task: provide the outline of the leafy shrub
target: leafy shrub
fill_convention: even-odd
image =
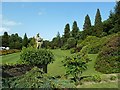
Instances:
[[[54,79],[50,78],[52,77],[46,74],[43,74],[42,70],[36,67],[34,67],[34,68],[22,76],[10,78],[2,78],[2,87],[5,88],[44,88],[46,89],[44,90],[48,90],[46,88],[49,90],[52,90],[52,88],[73,88],[75,87],[73,83],[72,85],[69,80],[61,80],[56,78]]]
[[[92,78],[93,81],[96,82],[101,82],[101,78],[100,75],[94,75]]]
[[[104,46],[108,43],[109,40],[110,42],[111,37],[113,37],[117,35],[118,34],[112,34],[112,35],[101,37],[103,38],[99,38],[94,36],[88,36],[85,40],[80,43],[77,44],[76,51],[78,48],[78,51],[82,50],[84,46],[86,46],[86,50],[87,48],[89,54],[96,54],[101,51]],[[85,51],[85,48],[84,49]]]
[[[20,50],[15,49],[12,49],[8,50],[0,50],[0,55],[5,55],[15,53],[22,51]]]
[[[80,43],[77,44],[77,48],[75,48],[79,51],[82,50],[84,46],[88,46],[86,47],[88,51],[88,53],[95,54],[93,53],[98,53],[99,49],[98,50],[98,46],[94,46],[98,44],[95,44],[100,41],[100,38],[99,38],[95,36],[88,36],[85,40]],[[95,48],[94,49],[94,47],[95,47]],[[85,48],[84,47],[84,49],[85,49]],[[97,50],[97,51],[96,52],[96,50]]]
[[[110,80],[116,80],[117,78],[117,77],[113,75],[113,76],[110,77]]]
[[[22,62],[30,65],[38,66],[39,67],[40,65],[40,68],[42,64],[43,66],[43,71],[45,69],[46,74],[47,72],[47,64],[48,64],[54,61],[54,56],[52,52],[48,50],[44,49],[40,49],[30,48],[23,48],[23,49],[20,56]]]
[[[74,48],[75,47],[77,43],[75,39],[72,37],[68,39],[66,43],[66,44],[61,47],[61,50],[66,50],[72,48]]]
[[[80,50],[85,46],[81,44],[77,44],[76,51],[76,52],[80,52]]]
[[[83,71],[85,71],[87,68],[87,64],[86,64],[89,60],[88,56],[86,54],[88,53],[84,52],[81,51],[81,52],[76,55],[74,55],[70,57],[66,57],[64,61],[64,66],[65,66],[67,70],[66,71],[66,75],[72,75],[74,79],[75,82],[79,82],[80,77]]]
[[[54,56],[51,51],[44,49],[40,49],[28,48],[24,48],[21,52],[20,59],[21,57],[22,62],[27,63],[33,65],[46,64],[48,64],[52,62],[53,60],[54,62]]]
[[[120,47],[120,41],[119,43],[120,38],[119,35],[115,34],[117,35],[115,35],[109,39],[108,43],[106,43],[106,45],[102,48],[101,52],[99,52],[96,62],[95,67],[96,70],[103,73],[119,73],[120,71],[119,67],[120,69],[120,58],[119,60],[120,56],[120,50],[119,45]]]
[[[69,49],[69,45],[68,44],[64,44],[66,45],[62,46],[61,50],[65,50]]]
[[[93,44],[99,41],[101,39],[95,36],[89,36],[83,41],[81,42],[83,43],[79,43],[83,46],[87,46],[85,45]]]
[[[75,53],[76,51],[75,47],[74,49],[73,47],[70,51],[71,54]]]
[[[69,49],[75,47],[76,45],[76,40],[72,37],[67,40],[68,47]]]
[[[87,46],[84,46],[80,52],[79,55],[80,53],[81,59],[81,60],[85,61],[84,60],[87,62],[91,61],[90,57],[89,59],[88,56],[88,50]]]

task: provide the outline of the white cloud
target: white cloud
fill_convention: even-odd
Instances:
[[[2,23],[3,26],[8,26],[6,27],[11,26],[21,25],[22,23],[21,22],[17,22],[10,20],[3,20]]]

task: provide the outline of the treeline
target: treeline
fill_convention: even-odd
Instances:
[[[77,24],[77,21],[74,21],[72,27],[72,29],[70,29],[70,27],[69,23],[66,24],[64,29],[64,33],[61,38],[60,35],[59,31],[57,35],[57,36],[53,38],[51,42],[46,40],[45,42],[44,40],[43,47],[47,48],[51,48],[53,49],[58,48],[67,49],[71,48],[76,47],[77,43],[79,43],[83,41],[87,36],[95,36],[100,38],[111,34],[116,33],[119,31],[120,31],[120,1],[118,2],[116,2],[116,7],[115,5],[114,11],[110,11],[110,14],[108,19],[102,22],[102,19],[101,14],[99,9],[98,8],[95,16],[95,18],[94,25],[91,24],[90,16],[87,14],[85,17],[85,19],[83,27],[83,31],[80,31],[80,30]]]
[[[5,47],[10,47],[10,49],[22,49],[22,47],[34,46],[35,42],[35,39],[33,38],[28,38],[26,32],[23,39],[21,39],[23,38],[19,36],[18,33],[13,34],[9,35],[7,34],[9,33],[5,32],[4,33],[1,37],[0,35],[0,39],[2,42],[0,46]]]
[[[48,41],[48,40],[43,41],[42,48],[47,48],[54,49],[59,48],[64,49],[68,49],[76,47],[78,43],[80,43],[88,36],[95,36],[100,38],[111,34],[116,33],[119,31],[120,31],[120,1],[118,2],[116,2],[116,7],[115,5],[114,11],[110,11],[110,14],[108,19],[102,22],[102,19],[101,14],[99,9],[98,8],[95,16],[95,18],[94,25],[91,24],[90,16],[87,14],[85,17],[83,28],[83,31],[80,30],[77,24],[77,21],[74,21],[72,27],[72,29],[70,29],[70,27],[69,23],[66,24],[64,30],[64,34],[61,36],[59,32],[58,32],[56,37],[53,38],[52,41]],[[6,32],[4,32],[4,35],[0,36],[1,39],[0,40],[2,40],[2,44],[0,46],[9,47],[11,48],[9,49],[22,49],[22,47],[26,47],[31,46],[35,47],[36,43],[35,45],[35,40],[34,36],[33,38],[28,38],[26,32],[23,39],[16,33],[17,34],[8,35],[8,33]]]

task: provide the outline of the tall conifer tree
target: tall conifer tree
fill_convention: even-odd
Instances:
[[[68,24],[66,24],[64,31],[64,36],[67,40],[70,36],[70,25]]]
[[[28,41],[27,34],[25,33],[23,41],[23,46],[26,47],[27,47],[28,43]]]
[[[85,38],[87,35],[91,35],[91,28],[90,30],[91,26],[91,21],[89,15],[87,14],[85,18],[85,21],[83,26],[84,34],[83,32],[84,36]]]
[[[94,32],[93,32],[95,36],[101,37],[99,36],[102,34],[103,30],[102,18],[101,17],[100,10],[98,8],[97,11],[95,18],[95,22],[94,26],[95,24]]]
[[[72,29],[71,33],[73,38],[74,36],[75,40],[77,37],[75,36],[77,36],[79,32],[79,27],[78,29],[77,22],[75,20],[73,23]]]

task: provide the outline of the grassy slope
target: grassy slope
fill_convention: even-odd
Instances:
[[[54,76],[57,75],[64,75],[65,73],[65,69],[62,62],[60,61],[64,60],[65,56],[69,56],[70,55],[70,51],[69,50],[65,50],[63,51],[58,49],[56,50],[52,50],[53,53],[55,57],[55,61],[52,63],[48,65],[48,72],[49,74]]]
[[[66,56],[70,56],[71,55],[69,51],[69,50],[64,51],[60,50],[52,50],[53,54],[54,52],[55,57],[55,61],[52,63],[48,65],[48,72],[49,74],[54,76],[55,75],[64,75],[65,73],[65,68],[63,66],[62,62],[60,61],[64,60],[65,55]],[[100,74],[102,74],[96,71],[95,70],[94,68],[95,60],[97,56],[97,54],[89,54],[89,56],[92,61],[88,63],[88,70],[87,70],[82,74],[85,75],[89,75]]]
[[[87,66],[88,64],[88,68],[85,72],[84,71],[82,75],[93,75],[97,74],[101,75],[101,73],[96,71],[95,72],[94,64],[95,66],[95,62],[97,55],[98,54],[89,54],[89,58],[93,61],[88,62]]]
[[[3,59],[0,59],[0,65],[2,63],[3,64],[7,63],[14,64],[20,59],[20,53],[15,53],[7,55],[1,56],[0,57],[1,58]]]

